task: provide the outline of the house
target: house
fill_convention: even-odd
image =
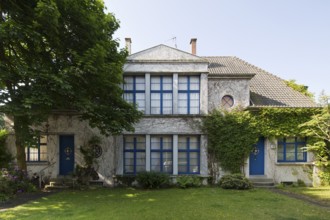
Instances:
[[[201,57],[196,55],[196,47],[197,39],[191,39],[192,53],[188,53],[165,45],[159,45],[130,55],[124,67],[124,98],[129,102],[136,104],[139,110],[144,111],[144,116],[135,126],[135,132],[124,132],[120,136],[103,137],[97,129],[93,129],[84,121],[79,121],[76,113],[63,111],[54,113],[43,127],[44,134],[40,139],[38,147],[26,147],[28,170],[32,173],[36,172],[54,178],[67,175],[72,173],[76,164],[83,164],[83,159],[79,149],[87,144],[94,135],[101,137],[101,144],[93,146],[98,162],[97,171],[101,180],[107,185],[114,185],[114,175],[134,175],[141,171],[156,171],[168,173],[173,176],[182,175],[196,175],[204,177],[208,177],[207,135],[202,132],[199,125],[203,117],[213,110],[220,108],[229,110],[238,106],[246,108],[279,107],[302,107],[307,108],[316,107],[315,103],[307,97],[287,86],[283,80],[236,57]],[[313,160],[313,154],[302,151],[300,147],[305,145],[305,140],[298,137],[292,137],[278,140],[274,138],[261,138],[244,167],[247,177],[259,176],[272,179],[277,183],[284,182],[295,182],[299,179],[308,184],[312,184]],[[10,149],[14,152],[14,136],[10,136],[7,141]],[[130,52],[131,39],[125,39]],[[225,172],[220,171],[220,177]]]

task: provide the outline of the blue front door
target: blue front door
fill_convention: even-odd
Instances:
[[[74,170],[74,136],[72,135],[61,135],[59,139],[60,147],[60,175],[65,175],[72,174]]]
[[[250,175],[264,175],[264,138],[260,138],[258,142],[254,147],[251,153],[250,152],[249,169]]]

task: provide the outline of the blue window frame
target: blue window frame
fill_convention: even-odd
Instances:
[[[25,147],[26,161],[29,162],[43,162],[47,161],[47,136],[39,136],[36,144]]]
[[[124,136],[124,173],[127,174],[135,174],[146,170],[146,154],[145,152],[146,148],[146,144],[145,137],[143,136]]]
[[[151,79],[151,114],[172,114],[173,110],[173,77],[171,76],[152,76]]]
[[[143,76],[125,76],[124,79],[125,84],[124,85],[124,98],[127,102],[132,103],[137,106],[138,110],[145,112],[145,77]]]
[[[178,151],[178,173],[181,174],[199,174],[200,172],[200,137],[198,136],[179,136]]]
[[[307,152],[302,148],[306,146],[306,138],[293,137],[293,138],[287,137],[289,138],[282,138],[278,139],[277,156],[277,161],[280,162],[306,162],[307,160]]]
[[[170,136],[151,136],[151,171],[161,172],[168,173],[172,173],[173,171],[173,150],[172,137]]]
[[[178,113],[181,114],[199,114],[200,112],[200,77],[198,76],[179,76],[178,81]]]

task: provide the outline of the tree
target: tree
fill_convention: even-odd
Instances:
[[[127,55],[125,50],[118,50],[119,44],[112,36],[119,26],[118,22],[112,14],[105,14],[103,1],[97,0],[1,0],[0,7],[0,112],[10,115],[13,119],[16,138],[17,160],[20,168],[26,169],[24,145],[30,141],[35,133],[31,126],[40,124],[46,120],[54,109],[69,109],[79,112],[81,120],[87,120],[92,127],[97,127],[106,135],[119,133],[123,130],[133,130],[132,124],[136,122],[141,115],[134,106],[129,104],[122,99],[122,90],[120,86],[122,82],[122,68]]]
[[[309,137],[309,143],[306,148],[308,152],[309,151],[313,152],[316,157],[316,165],[320,167],[323,172],[321,172],[321,178],[329,184],[330,184],[330,107],[328,103],[326,103],[321,113],[315,115],[311,117],[311,120],[307,122],[300,125],[300,127],[304,129],[302,134]],[[327,99],[328,101],[328,96]]]
[[[297,91],[311,98],[315,97],[314,96],[311,92],[308,91],[308,86],[302,85],[296,83],[296,80],[289,80],[285,81],[287,85],[288,86]]]

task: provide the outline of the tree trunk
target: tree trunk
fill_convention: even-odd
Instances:
[[[16,152],[17,150],[16,156],[17,160],[17,164],[20,170],[27,170],[26,159],[25,149],[24,142],[24,125],[23,125],[20,123],[21,121],[19,117],[14,117],[14,128],[15,136],[16,142],[15,140],[16,148]]]

